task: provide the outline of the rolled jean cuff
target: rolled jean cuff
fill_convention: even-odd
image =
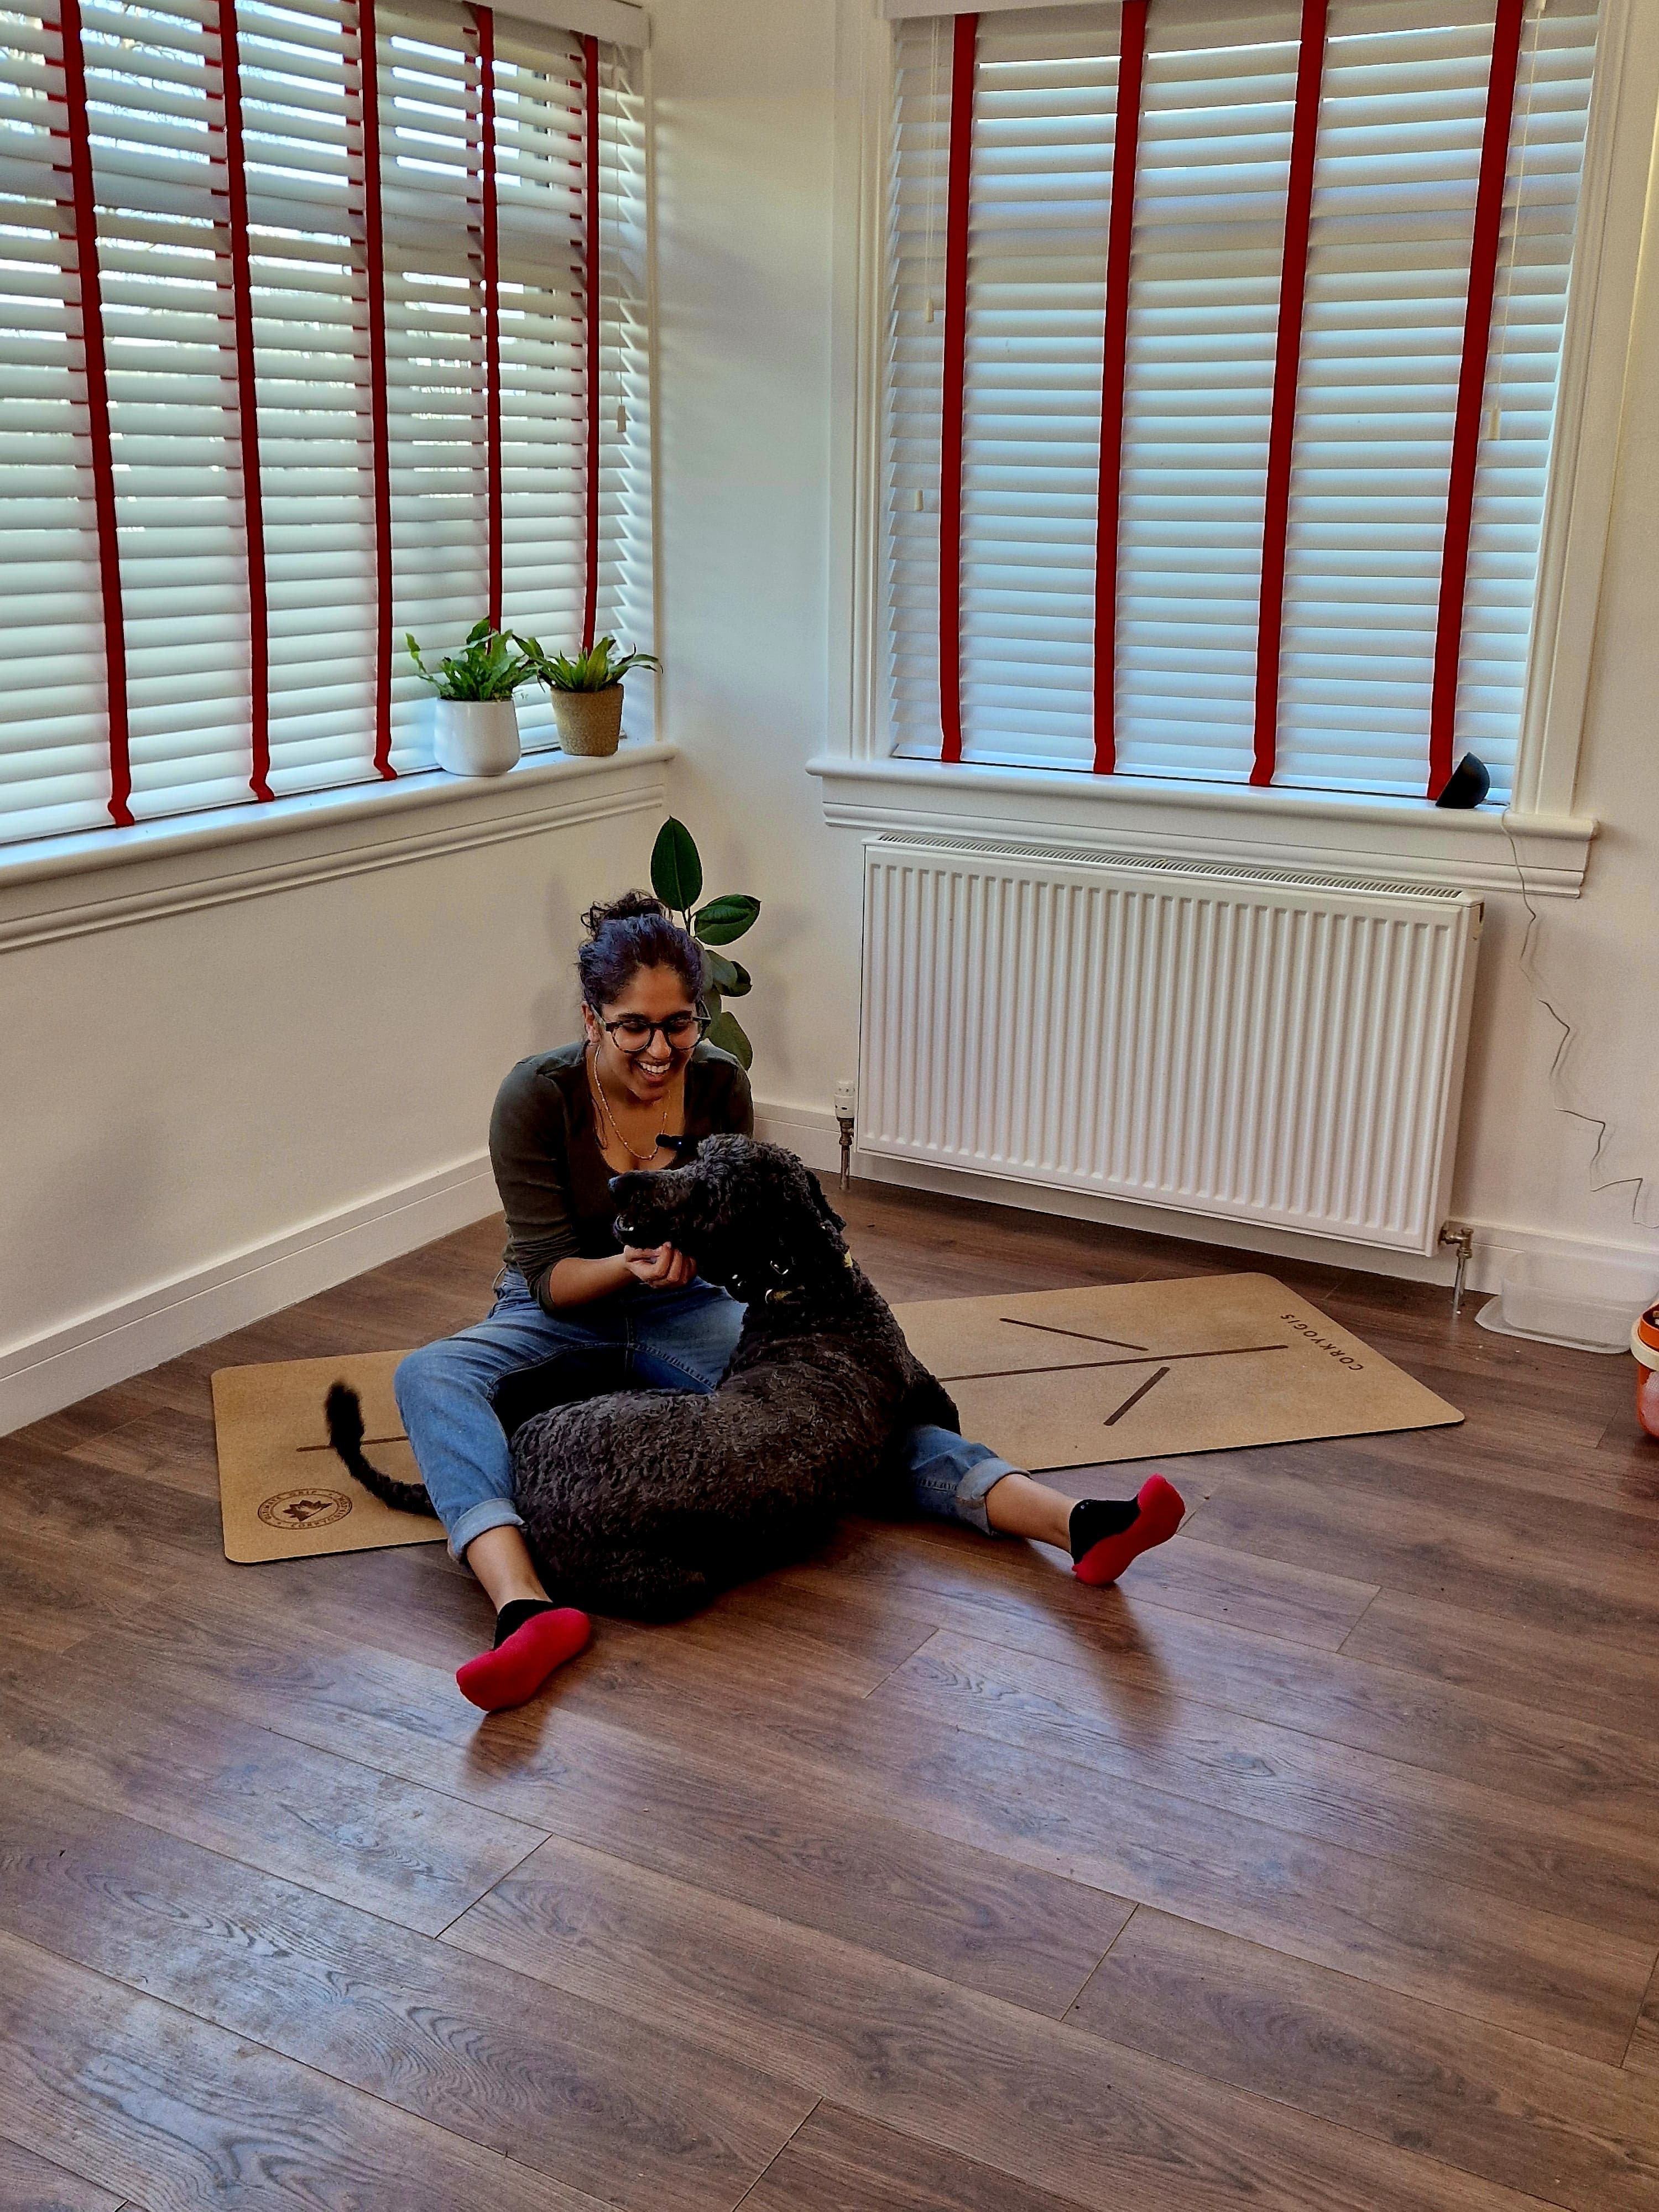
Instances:
[[[449,1553],[459,1562],[463,1562],[468,1547],[480,1534],[495,1527],[514,1527],[522,1529],[525,1523],[508,1498],[494,1497],[484,1498],[459,1515],[447,1531]]]
[[[1003,1477],[1020,1471],[1001,1458],[988,1454],[965,1472],[956,1492],[954,1503],[957,1516],[986,1534],[994,1533],[989,1523],[987,1504],[989,1492]]]

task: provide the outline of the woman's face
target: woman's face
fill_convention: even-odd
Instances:
[[[654,966],[639,969],[614,1000],[605,1005],[599,1018],[587,1006],[583,1007],[586,1035],[603,1057],[608,1076],[624,1084],[631,1094],[643,1103],[659,1098],[690,1057],[697,1040],[695,1026],[688,1027],[679,1045],[672,1044],[659,1027],[653,1027],[639,1045],[623,1030],[607,1031],[601,1024],[633,1020],[641,1024],[659,1024],[676,1020],[695,1024],[697,1009],[682,976],[673,968]]]

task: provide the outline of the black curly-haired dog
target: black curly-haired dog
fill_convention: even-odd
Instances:
[[[816,1177],[787,1150],[738,1135],[706,1138],[689,1164],[614,1178],[618,1236],[642,1249],[670,1243],[746,1305],[743,1334],[724,1377],[713,1393],[625,1390],[538,1412],[513,1428],[514,1500],[543,1577],[559,1598],[599,1612],[655,1620],[681,1617],[727,1588],[810,1553],[860,1498],[879,1498],[889,1449],[904,1429],[927,1422],[957,1429],[957,1413],[941,1387],[912,1355],[886,1303],[853,1261]],[[378,1497],[404,1509],[431,1511],[422,1487],[391,1481],[364,1460],[356,1395],[337,1383],[327,1401],[331,1437],[349,1471]]]

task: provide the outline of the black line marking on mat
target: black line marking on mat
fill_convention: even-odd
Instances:
[[[1175,1361],[1243,1355],[1282,1351],[1292,1348],[1287,1342],[1165,1353],[1154,1352],[1137,1358],[1069,1363],[1054,1366],[1025,1369],[983,1370],[952,1375],[939,1375],[934,1378],[942,1384],[982,1379],[1016,1379],[1027,1375],[1078,1373],[1102,1369],[1146,1364],[1152,1360]]]
[[[1114,1425],[1141,1401],[1170,1370],[1168,1364],[1158,1366],[1154,1373],[1139,1385],[1112,1413],[1106,1417],[1103,1425]]]
[[[365,1437],[361,1441],[363,1447],[407,1442],[407,1437],[402,1431],[383,1437]],[[331,1443],[320,1444],[302,1444],[294,1447],[297,1452],[333,1451],[335,1448]]]
[[[1023,1327],[1097,1344],[1115,1346],[1134,1352],[1146,1352],[1149,1348],[1128,1340],[1117,1340],[1011,1316],[1000,1316],[1000,1320],[1006,1325]]]

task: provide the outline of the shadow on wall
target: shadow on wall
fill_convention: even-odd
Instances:
[[[97,1141],[53,1152],[52,1173],[20,1181],[10,1194],[3,1237],[13,1253],[72,1252],[84,1245],[107,1248],[115,1238],[123,1250],[141,1249],[172,1199],[179,1170],[168,1158],[169,1133],[162,1120],[125,1109]],[[0,1351],[39,1334],[43,1303],[60,1327],[77,1317],[56,1307],[51,1286],[20,1270],[0,1270]],[[73,1280],[84,1271],[66,1266],[65,1279]]]
[[[541,1051],[573,1040],[580,1033],[580,996],[575,972],[576,952],[583,934],[580,916],[595,901],[610,897],[631,885],[635,877],[643,882],[643,871],[629,872],[620,858],[611,872],[618,878],[613,883],[555,877],[549,882],[542,903],[546,966],[530,1003],[534,1033],[522,1046],[523,1052]],[[503,1078],[507,1071],[505,1065],[497,1073]]]

